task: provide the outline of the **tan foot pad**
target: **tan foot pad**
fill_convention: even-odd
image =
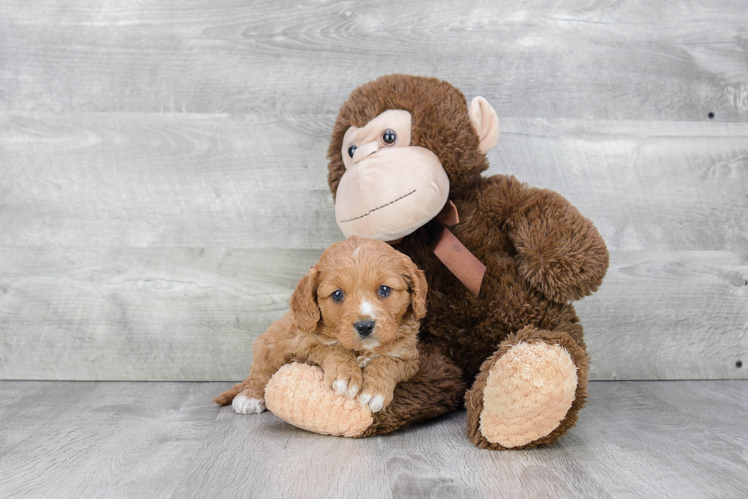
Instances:
[[[265,389],[265,404],[270,411],[285,421],[297,427],[316,433],[336,436],[353,437],[360,436],[373,422],[372,412],[357,401],[338,394],[325,384],[323,371],[319,368],[296,362],[284,366],[274,374]]]
[[[509,448],[525,445],[550,434],[558,426],[568,412],[575,397],[577,382],[576,368],[569,353],[559,345],[549,345],[542,342],[532,343],[521,342],[499,358],[490,370],[484,391],[484,407],[480,419],[480,433],[490,442]]]

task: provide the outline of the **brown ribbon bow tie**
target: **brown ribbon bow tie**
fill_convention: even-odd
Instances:
[[[456,207],[452,201],[449,201],[433,220],[441,225],[440,233],[430,246],[435,255],[477,298],[487,266],[482,263],[460,242],[448,228],[459,223],[459,215]],[[402,240],[388,242],[394,245]]]

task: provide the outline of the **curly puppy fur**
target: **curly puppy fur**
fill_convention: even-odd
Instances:
[[[524,447],[531,447],[552,442],[575,423],[577,413],[585,404],[588,371],[587,356],[581,326],[571,302],[594,292],[600,285],[608,267],[608,253],[604,243],[594,226],[560,195],[549,190],[530,187],[511,176],[499,175],[485,178],[480,174],[488,168],[486,157],[479,149],[479,139],[468,117],[466,100],[462,93],[451,85],[438,79],[390,74],[355,89],[338,114],[329,148],[329,185],[334,197],[345,168],[341,153],[344,134],[350,126],[362,127],[370,120],[386,110],[403,109],[412,113],[411,144],[428,148],[438,156],[450,180],[450,198],[458,208],[461,223],[451,228],[455,235],[487,268],[479,297],[473,296],[435,256],[429,246],[439,229],[433,222],[403,239],[395,248],[409,256],[427,275],[429,311],[421,326],[421,339],[435,355],[431,360],[452,376],[461,372],[465,383],[473,386],[467,400],[470,437],[478,447],[498,448],[476,434],[481,404],[482,388],[492,361],[504,353],[517,341],[518,335],[566,348],[576,365],[579,384],[575,399],[566,417],[550,435]],[[422,402],[420,394],[442,382],[437,371],[403,385],[389,410],[378,414],[368,434],[382,433],[454,409],[448,399],[434,407]],[[463,387],[451,378],[452,400],[461,398]]]
[[[281,366],[294,361],[305,362],[319,366],[324,370],[326,384],[340,394],[352,398],[357,397],[374,412],[387,408],[393,398],[396,384],[411,379],[419,370],[417,339],[421,319],[425,316],[427,286],[424,274],[404,255],[383,242],[354,236],[346,241],[334,244],[325,251],[318,262],[299,282],[291,298],[291,310],[254,342],[251,372],[245,381],[217,397],[214,402],[223,405],[230,404],[238,395],[243,397],[233,403],[238,413],[264,411],[264,391],[268,382]],[[363,321],[372,327],[371,331],[360,329]]]

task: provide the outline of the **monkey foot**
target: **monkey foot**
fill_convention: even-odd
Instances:
[[[577,368],[568,351],[562,347],[540,341],[532,343],[520,342],[496,359],[489,370],[482,396],[483,409],[480,413],[479,432],[485,440],[494,445],[487,447],[515,448],[525,446],[549,435],[557,428],[567,415],[575,398],[578,383]]]
[[[265,404],[272,413],[292,425],[315,433],[348,437],[359,437],[373,424],[373,417],[369,408],[360,404],[357,400],[340,395],[324,383],[324,374],[320,368],[294,362],[280,368],[273,376],[265,388]]]

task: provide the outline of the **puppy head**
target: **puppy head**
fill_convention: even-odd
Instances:
[[[398,330],[402,323],[411,318],[419,321],[425,316],[427,284],[424,273],[406,256],[383,242],[354,236],[347,240],[333,245],[324,252],[320,260],[299,283],[292,296],[291,305],[298,326],[304,331],[311,332],[315,330],[332,338],[345,348],[357,351],[372,350],[398,337]]]

